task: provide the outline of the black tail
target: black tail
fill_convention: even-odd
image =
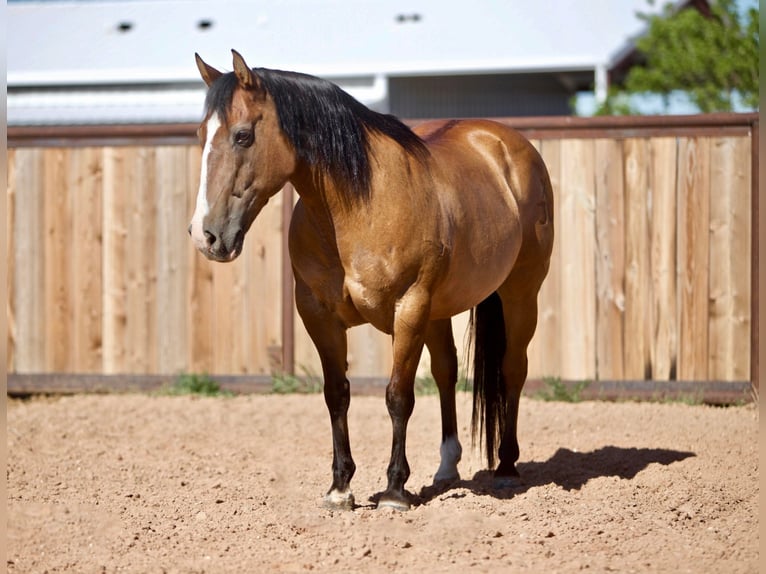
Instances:
[[[502,364],[506,346],[505,326],[501,299],[497,293],[493,293],[471,312],[471,327],[473,332],[474,348],[473,412],[472,417],[472,436],[474,444],[484,429],[484,440],[489,468],[495,468],[496,452],[506,424],[506,404],[505,387],[502,374]]]

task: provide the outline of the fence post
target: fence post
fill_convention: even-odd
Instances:
[[[760,192],[759,183],[759,120],[756,116],[751,126],[751,197],[752,205],[751,218],[751,343],[751,357],[750,372],[751,384],[758,397],[759,391],[759,348],[760,314],[759,295],[760,284],[759,277],[760,273],[759,258],[760,233],[759,228],[760,219],[759,210],[759,196]]]
[[[282,214],[282,314],[281,322],[282,326],[282,374],[295,375],[295,370],[294,360],[295,350],[294,308],[293,299],[293,275],[288,246],[289,229],[294,203],[294,189],[291,183],[287,183],[282,192],[282,199],[283,203]]]

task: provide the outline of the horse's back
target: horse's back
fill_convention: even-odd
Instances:
[[[518,139],[519,143],[523,145],[522,141],[528,141],[516,129],[494,120],[478,119],[447,119],[427,120],[416,125],[413,129],[423,140],[430,144],[446,140],[462,138],[471,132],[484,131],[496,134],[501,137],[508,137],[512,139]]]
[[[513,152],[524,152],[534,148],[531,144],[520,132],[509,126],[494,120],[482,119],[453,119],[449,120],[431,120],[418,124],[413,130],[431,147],[455,145],[468,142],[473,138],[485,136],[501,139]]]
[[[541,187],[547,187],[548,174],[542,159],[535,147],[521,133],[507,125],[495,121],[482,119],[464,119],[460,120],[433,120],[418,125],[414,130],[427,144],[435,161],[443,172],[451,173],[458,181],[466,174],[474,178],[483,171],[489,175],[495,172],[509,185],[517,203],[522,204],[530,200],[535,204],[539,202],[538,193]]]
[[[509,127],[489,120],[451,120],[427,122],[416,127],[415,131],[427,143],[431,156],[431,170],[435,185],[434,192],[450,224],[445,244],[449,245],[450,259],[449,271],[435,294],[436,306],[450,311],[475,305],[505,282],[523,249],[524,238],[535,232],[536,224],[546,217],[550,183],[540,154],[523,135]]]

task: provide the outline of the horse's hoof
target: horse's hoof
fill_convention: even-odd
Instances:
[[[394,493],[383,493],[380,497],[377,503],[377,509],[388,508],[401,512],[410,510],[411,504],[405,495]]]
[[[493,480],[493,487],[498,490],[511,489],[518,488],[524,485],[523,484],[519,476],[498,476],[496,475]]]
[[[458,473],[445,475],[437,473],[434,477],[433,486],[442,486],[457,483],[455,482],[460,482],[460,474]]]
[[[460,480],[460,474],[456,470],[449,472],[444,472],[440,471],[436,473],[433,479],[433,485],[442,484],[456,482]]]
[[[353,510],[355,506],[355,499],[349,488],[344,491],[332,490],[328,492],[324,499],[324,506],[329,509],[336,510]]]

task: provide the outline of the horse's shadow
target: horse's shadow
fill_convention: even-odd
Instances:
[[[493,472],[485,470],[477,472],[472,479],[432,484],[422,488],[418,494],[412,494],[414,505],[424,505],[438,497],[461,498],[466,495],[459,490],[466,489],[477,495],[494,497],[500,499],[510,499],[532,488],[554,483],[566,490],[578,490],[590,480],[595,478],[613,476],[625,479],[632,479],[650,464],[658,463],[666,466],[696,455],[695,453],[663,449],[637,448],[627,448],[608,446],[589,452],[577,452],[561,447],[548,461],[518,463],[517,468],[521,476],[520,485],[500,489],[493,484]]]

